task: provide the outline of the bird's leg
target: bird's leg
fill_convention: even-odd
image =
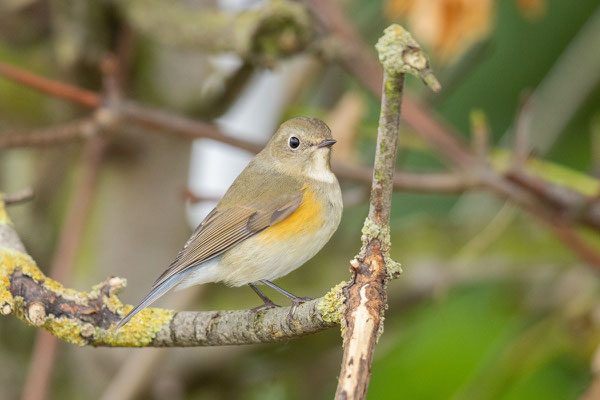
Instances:
[[[307,297],[298,297],[283,289],[271,282],[267,280],[260,280],[260,282],[270,287],[291,300],[293,304],[288,314],[287,319],[288,324],[290,324],[295,312],[296,308],[301,304],[314,299]]]
[[[255,284],[251,283],[247,284],[252,288],[257,295],[261,298],[264,304],[261,305],[250,310],[253,314],[264,309],[267,309],[276,307],[280,307],[280,306],[276,304],[261,291]]]

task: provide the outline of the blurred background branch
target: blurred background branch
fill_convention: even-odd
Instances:
[[[467,147],[458,144],[450,133],[434,128],[433,144],[449,161],[456,172],[447,174],[398,172],[394,178],[394,189],[420,192],[457,193],[474,189],[485,189],[508,198],[551,225],[556,226],[556,221],[566,219],[582,223],[596,230],[600,230],[600,206],[594,195],[587,195],[580,191],[590,191],[588,187],[558,185],[540,176],[539,169],[543,172],[546,168],[539,168],[535,177],[528,170],[521,147],[529,133],[529,127],[522,127],[518,131],[519,140],[515,140],[515,148],[511,160],[521,160],[512,163],[512,168],[506,168],[504,163],[494,161],[495,156],[490,153],[477,155]],[[209,138],[256,153],[260,150],[261,146],[223,134],[214,124],[190,119],[170,112],[148,108],[129,101],[118,101],[98,110],[95,117],[104,123],[125,126],[130,122],[161,133],[172,133],[188,138]],[[90,136],[89,119],[25,134],[7,134],[0,136],[0,147],[31,146],[59,144],[66,140]],[[88,91],[58,82],[51,81],[0,63],[0,74],[42,91],[79,102],[79,97],[63,96],[63,93],[74,93],[85,92],[88,100],[80,101],[83,106],[91,98],[94,104],[101,104],[100,96]],[[337,162],[333,164],[335,173],[341,178],[368,183],[373,172],[367,168]],[[580,241],[566,240],[566,244],[581,255],[584,260],[594,267],[600,268],[599,257],[590,257],[594,250],[581,251],[583,246],[573,244]],[[488,140],[480,138],[490,135],[484,128],[478,128],[473,141]],[[569,229],[570,223],[561,223],[562,231]],[[61,87],[61,91],[48,91],[47,87]],[[422,132],[425,140],[432,140],[428,133]],[[576,237],[577,233],[571,232],[569,237]],[[475,143],[474,147],[481,146]]]
[[[31,200],[34,196],[34,192],[32,188],[27,188],[12,193],[6,194],[3,197],[4,204],[8,206],[22,203]]]
[[[245,60],[263,66],[272,66],[277,61],[290,55],[303,51],[308,45],[314,33],[310,19],[305,9],[300,3],[277,0],[269,0],[250,10],[235,13],[209,8],[196,9],[179,2],[174,2],[134,0],[117,2],[133,28],[143,34],[154,38],[171,46],[189,48],[198,48],[210,53],[233,52]]]

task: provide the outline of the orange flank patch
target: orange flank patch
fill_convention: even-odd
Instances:
[[[267,244],[273,243],[279,241],[292,240],[297,236],[315,233],[323,224],[323,208],[321,203],[316,197],[315,193],[310,190],[305,190],[302,202],[298,208],[293,213],[283,220],[268,228],[256,236],[262,243]]]

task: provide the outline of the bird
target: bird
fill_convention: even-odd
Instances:
[[[336,143],[328,126],[320,119],[309,117],[297,117],[284,122],[261,151],[256,155],[234,181],[217,205],[198,226],[170,265],[158,278],[142,301],[117,323],[116,330],[128,323],[135,315],[173,288],[180,289],[211,282],[220,282],[233,287],[248,285],[264,303],[254,308],[254,312],[267,308],[278,307],[258,286],[265,285],[277,291],[292,301],[288,319],[289,323],[297,306],[312,299],[305,297],[298,297],[271,282],[298,268],[321,250],[339,227],[343,208],[341,189],[330,165],[332,146]]]

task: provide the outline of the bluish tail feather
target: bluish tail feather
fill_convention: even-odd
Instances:
[[[184,277],[185,273],[181,271],[181,273],[175,275],[168,279],[163,283],[159,286],[154,289],[135,307],[123,318],[119,322],[116,326],[115,331],[116,332],[134,317],[138,313],[148,306],[172,288],[181,282]]]

